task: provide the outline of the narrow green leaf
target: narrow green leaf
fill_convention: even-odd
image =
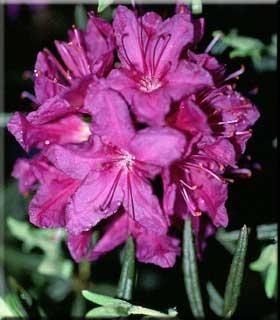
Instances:
[[[201,296],[198,276],[196,260],[192,232],[191,222],[188,218],[185,222],[183,240],[183,265],[184,281],[187,294],[192,312],[195,318],[204,318],[204,313]]]
[[[229,274],[226,285],[224,301],[224,306],[223,315],[225,318],[229,318],[232,316],[236,309],[240,292],[243,275],[245,261],[248,242],[248,230],[245,224],[241,229],[237,245],[237,247],[233,259],[230,269]]]
[[[112,298],[112,297],[99,294],[85,290],[84,291],[83,289],[82,294],[86,299],[91,301],[97,304],[102,306],[106,306],[110,305],[111,306],[120,306],[130,308],[131,306],[131,304],[123,300]]]
[[[124,250],[123,263],[119,282],[118,287],[117,295],[118,297],[123,299],[130,300],[132,297],[132,293],[134,284],[135,272],[135,251],[133,239],[129,237],[126,243]]]
[[[98,10],[97,8],[98,13],[102,12],[103,11],[115,1],[111,0],[98,0]]]
[[[86,314],[86,318],[99,318],[100,320],[100,317],[105,318],[119,317],[124,316],[128,316],[128,312],[126,308],[124,308],[113,306],[101,306],[103,307],[98,307],[91,310]]]
[[[211,309],[216,315],[221,316],[222,316],[224,302],[222,297],[216,289],[211,282],[207,282],[206,288],[209,296],[209,305]]]
[[[277,287],[277,264],[276,266],[272,264],[268,267],[268,269],[266,274],[265,285],[265,291],[268,298],[272,298],[277,292],[276,293]]]
[[[170,314],[166,314],[155,310],[139,306],[132,306],[129,310],[129,315],[144,315],[154,317],[167,318],[174,317],[174,314],[172,317]]]
[[[0,297],[0,320],[3,317],[16,317],[18,315],[16,311],[13,310],[9,304],[7,304],[7,303],[4,299]]]
[[[87,22],[87,14],[86,10],[84,6],[80,4],[79,4],[75,6],[74,13],[75,23],[78,28],[84,30],[86,28]]]

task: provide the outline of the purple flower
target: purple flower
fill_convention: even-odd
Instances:
[[[112,27],[106,22],[92,15],[89,20],[87,27],[85,31],[80,31],[75,28],[69,32],[69,43],[56,41],[55,44],[62,60],[63,64],[60,63],[51,52],[46,49],[38,54],[34,72],[34,81],[35,97],[31,99],[40,107],[26,116],[20,113],[15,113],[8,124],[8,128],[22,146],[27,151],[32,147],[42,148],[43,144],[57,143],[62,144],[71,142],[76,143],[86,141],[89,136],[89,125],[83,121],[82,117],[85,112],[83,109],[84,100],[89,83],[92,83],[96,77],[104,76],[112,66],[113,58],[114,41]]]
[[[16,163],[12,175],[19,179],[19,185],[21,193],[37,190],[29,205],[29,213],[30,221],[37,226],[50,228],[65,227],[65,207],[68,200],[81,182],[66,175],[54,167],[40,154],[29,160],[19,159]],[[38,187],[34,185],[38,183]]]
[[[212,79],[209,73],[198,65],[186,60],[180,60],[180,55],[184,47],[192,41],[193,37],[193,25],[189,18],[189,13],[185,12],[180,12],[163,22],[160,16],[152,12],[147,13],[143,16],[138,18],[133,12],[122,6],[119,6],[116,11],[113,25],[115,32],[117,45],[119,49],[118,53],[121,63],[119,68],[112,71],[109,77],[110,86],[122,93],[130,105],[138,120],[153,125],[163,125],[165,116],[169,111],[171,101],[180,99],[184,95],[195,92],[204,87],[212,86]]]
[[[78,235],[69,234],[68,239],[68,246],[70,249],[72,256],[78,261],[83,259],[87,259],[91,261],[95,261],[108,252],[112,250],[126,241],[129,235],[134,237],[136,244],[136,255],[138,260],[145,263],[154,263],[164,268],[171,267],[175,264],[176,256],[180,254],[179,242],[177,239],[164,235],[157,234],[150,231],[140,225],[125,212],[123,212],[109,221],[104,228],[102,236],[92,249],[90,244],[91,238],[91,232],[84,232]]]
[[[225,170],[227,166],[235,167],[235,152],[233,146],[225,139],[221,139],[210,141],[203,141],[202,136],[197,136],[189,143],[189,148],[184,156],[178,161],[174,163],[170,171],[166,171],[163,176],[165,189],[164,198],[164,204],[165,210],[169,216],[176,214],[181,218],[192,217],[199,217],[204,214],[207,214],[215,227],[227,226],[228,220],[227,211],[225,207],[225,203],[227,199],[227,179],[223,177]]]
[[[183,219],[190,218],[196,237],[197,252],[200,258],[207,239],[217,228],[227,226],[229,217],[226,206],[228,195],[228,173],[243,172],[236,163],[245,150],[247,140],[251,135],[251,128],[259,116],[257,109],[248,99],[235,90],[235,79],[243,70],[227,75],[226,68],[208,53],[210,44],[204,53],[197,54],[192,51],[203,35],[204,19],[194,20],[186,7],[178,3],[174,16],[165,20],[152,11],[140,16],[123,6],[117,7],[112,25],[90,14],[86,31],[72,29],[69,33],[69,42],[55,42],[60,58],[56,58],[46,49],[38,54],[35,69],[35,97],[31,97],[38,108],[26,116],[18,112],[13,115],[8,125],[10,131],[26,151],[36,147],[38,153],[31,160],[21,159],[16,162],[12,175],[19,180],[20,193],[36,192],[29,206],[30,221],[37,226],[51,228],[64,227],[68,234],[67,244],[71,254],[76,261],[84,259],[94,261],[123,243],[130,235],[136,243],[136,255],[138,260],[145,263],[153,263],[165,268],[173,266],[180,252],[178,239],[172,238],[170,228],[180,230]],[[101,236],[93,247],[91,241],[94,230],[101,230]],[[163,192],[159,192],[155,186],[162,181]],[[119,57],[119,61],[114,61],[114,57]]]
[[[117,212],[121,205],[134,220],[147,229],[159,234],[164,234],[168,228],[158,200],[153,194],[149,179],[154,177],[164,167],[168,167],[172,162],[180,157],[184,149],[185,141],[184,136],[174,129],[168,128],[147,128],[136,132],[130,119],[127,105],[118,93],[100,86],[91,89],[85,105],[91,110],[93,121],[92,131],[94,135],[85,152],[81,149],[78,153],[66,147],[54,145],[47,149],[44,153],[53,164],[67,175],[84,181],[73,196],[67,207],[67,228],[69,232],[77,234],[87,230],[96,225],[100,220],[104,219]],[[103,110],[107,111],[105,115]]]

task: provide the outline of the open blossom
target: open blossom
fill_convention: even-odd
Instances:
[[[26,116],[18,112],[13,115],[8,125],[9,131],[13,134],[24,149],[28,151],[32,147],[42,148],[43,144],[57,143],[61,144],[68,143],[79,143],[87,140],[89,136],[89,125],[83,121],[82,114],[86,114],[83,108],[84,101],[88,85],[93,82],[95,78],[104,76],[112,66],[113,60],[114,39],[112,28],[108,23],[92,15],[89,20],[85,31],[81,31],[75,28],[69,31],[69,42],[55,41],[56,48],[59,53],[62,64],[47,48],[38,54],[35,66],[34,75],[34,83],[35,97],[31,98],[38,108]]]
[[[116,92],[103,88],[96,88],[91,90],[86,103],[88,108],[92,110],[93,125],[92,130],[94,137],[91,149],[84,152],[80,150],[78,154],[65,147],[54,145],[47,149],[45,155],[56,167],[74,178],[83,179],[83,182],[67,206],[67,228],[69,232],[78,233],[85,231],[96,225],[99,221],[117,212],[118,208],[122,205],[130,216],[134,220],[147,229],[160,234],[166,232],[167,226],[163,212],[160,207],[158,199],[153,194],[149,179],[154,177],[164,167],[168,167],[172,162],[180,157],[184,149],[185,141],[184,136],[176,130],[169,128],[149,128],[141,130],[136,133],[131,121],[126,103]],[[103,110],[107,111],[105,116]]]
[[[184,47],[192,41],[194,36],[194,30],[193,25],[189,19],[189,15],[185,12],[179,12],[172,17],[164,21],[160,16],[152,12],[147,13],[141,17],[137,17],[135,13],[120,5],[116,11],[113,23],[117,42],[119,58],[121,62],[120,67],[111,71],[109,78],[109,82],[112,87],[122,93],[129,103],[138,120],[153,125],[163,125],[165,116],[169,111],[171,101],[178,100],[184,95],[196,92],[204,87],[211,86],[212,82],[210,74],[198,65],[186,60],[181,60],[180,55]]]
[[[38,108],[27,115],[17,112],[11,118],[8,128],[25,150],[37,149],[37,154],[31,159],[21,159],[16,162],[12,175],[19,180],[20,193],[35,192],[29,207],[30,221],[37,226],[51,228],[62,227],[67,230],[67,242],[70,253],[77,262],[83,259],[94,261],[132,237],[136,245],[136,255],[138,260],[145,263],[153,263],[165,268],[173,266],[180,251],[180,240],[172,236],[172,231],[181,229],[180,225],[186,219],[191,219],[199,257],[206,243],[206,239],[220,227],[226,227],[230,218],[226,206],[228,195],[228,173],[238,172],[238,160],[245,151],[247,141],[251,135],[251,128],[259,116],[258,110],[249,100],[235,89],[235,81],[243,69],[228,75],[226,68],[208,53],[212,44],[202,53],[195,53],[195,46],[203,36],[204,19],[193,19],[186,5],[178,4],[174,15],[164,21],[157,13],[149,12],[141,16],[123,6],[117,6],[112,25],[90,14],[86,31],[72,29],[69,33],[69,42],[55,42],[60,59],[45,49],[38,54],[35,69],[35,95],[32,99]],[[99,230],[101,235],[96,244],[92,245],[92,234],[93,230]],[[162,190],[157,190],[158,183],[162,185]]]
[[[92,235],[90,231],[85,231],[78,235],[69,234],[68,239],[68,246],[72,254],[76,261],[79,261],[85,258],[91,261],[95,261],[108,252],[125,242],[130,235],[135,239],[136,245],[136,256],[139,261],[147,263],[153,263],[165,268],[173,266],[176,260],[176,256],[180,254],[179,240],[163,234],[153,233],[140,225],[125,212],[121,212],[112,219],[110,219],[103,229],[101,238],[99,240],[92,248],[91,245],[91,237]]]

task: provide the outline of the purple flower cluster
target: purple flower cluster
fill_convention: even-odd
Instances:
[[[199,54],[193,52],[193,48],[203,35],[204,19],[193,20],[188,8],[177,4],[175,15],[165,20],[152,11],[140,16],[124,6],[117,6],[112,25],[91,14],[85,31],[74,28],[69,32],[69,42],[55,41],[58,59],[47,48],[38,54],[34,73],[35,95],[33,99],[38,108],[27,115],[18,112],[13,115],[8,125],[9,130],[25,150],[38,150],[31,159],[19,159],[16,163],[12,174],[19,180],[19,189],[23,193],[36,191],[29,205],[30,221],[38,227],[47,228],[65,228],[68,234],[67,241],[70,252],[76,261],[87,259],[93,261],[121,244],[131,235],[135,241],[137,260],[147,263],[153,263],[165,268],[173,266],[180,251],[179,241],[174,235],[185,218],[191,218],[198,245],[203,244],[203,239],[218,227],[227,225],[228,217],[226,207],[228,180],[225,176],[225,172],[237,170],[237,161],[245,149],[246,143],[251,134],[251,127],[260,115],[250,101],[235,90],[234,81],[238,73],[227,75],[225,67],[207,52]],[[93,230],[100,230],[101,236],[96,244],[92,245],[92,234]]]

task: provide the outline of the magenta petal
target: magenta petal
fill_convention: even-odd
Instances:
[[[47,145],[54,143],[58,143],[62,144],[69,143],[74,143],[86,141],[90,135],[89,126],[77,116],[72,115],[58,120],[54,122],[45,124],[39,124],[35,125],[28,121],[28,116],[27,118],[21,114],[17,112],[11,118],[8,124],[8,128],[11,133],[14,134],[17,140],[22,146],[25,150],[29,150],[30,148],[35,146],[41,148]]]
[[[165,88],[160,88],[156,90],[148,93],[139,90],[133,92],[132,103],[132,109],[136,116],[138,121],[146,123],[153,126],[160,126],[164,124],[165,115],[167,114],[170,108],[170,104],[171,100]],[[123,94],[126,96],[126,93]]]
[[[204,88],[208,88],[213,85],[213,81],[211,76],[209,72],[204,69],[199,65],[185,60],[182,60],[179,64],[176,70],[167,74],[166,77],[167,82],[166,87],[166,91],[167,89],[169,94],[174,100],[178,100],[185,95],[189,95],[190,94],[195,93]]]
[[[169,237],[165,235],[158,235],[144,232],[139,234],[136,238],[137,248],[136,255],[138,260],[145,263],[152,263],[158,265],[163,268],[169,268],[173,267],[176,261],[176,256],[180,254],[179,241],[176,239]]]
[[[236,154],[233,146],[227,139],[219,138],[213,139],[215,138],[209,136],[198,143],[199,147],[203,152],[209,156],[209,158],[215,159],[217,161],[221,164],[228,166],[235,167],[236,165]]]
[[[120,187],[115,187],[115,183],[120,179],[119,172],[115,171],[113,172],[94,172],[85,179],[72,198],[67,207],[67,229],[70,233],[77,234],[88,230],[99,222],[115,213],[119,208],[123,200],[123,192]]]
[[[23,194],[27,193],[31,188],[37,180],[32,170],[32,164],[30,160],[26,159],[18,159],[14,165],[13,171],[12,172],[12,176],[18,179],[19,187],[19,191]]]
[[[120,147],[126,147],[128,143],[135,133],[131,120],[127,105],[123,98],[116,92],[103,86],[100,83],[100,87],[95,85],[89,88],[89,92],[85,102],[85,109],[91,113],[92,117],[92,132],[102,137],[102,140],[107,143],[112,143]]]
[[[88,173],[93,169],[96,164],[94,161],[95,159],[92,157],[91,148],[87,153],[85,148],[77,146],[71,148],[71,146],[66,147],[58,145],[53,145],[43,150],[44,156],[57,168],[62,171],[67,175],[73,178],[81,179],[85,178]]]
[[[208,119],[204,112],[203,112],[195,102],[193,96],[191,96],[181,102],[178,108],[173,114],[168,117],[168,123],[173,127],[177,128],[193,135],[199,133],[210,134],[211,130],[208,124]]]
[[[37,59],[35,65],[34,89],[37,101],[41,104],[47,100],[63,92],[66,87],[60,84],[63,83],[62,76],[57,67],[57,66],[50,57],[49,53],[42,51],[37,55]],[[51,80],[56,78],[56,81]]]
[[[27,118],[31,123],[36,124],[42,124],[53,121],[59,118],[70,114],[74,111],[70,103],[66,100],[56,96],[56,97],[49,99],[36,110],[28,114]]]
[[[134,154],[138,160],[148,163],[164,167],[164,166],[168,166],[174,161],[178,159],[183,153],[186,141],[184,135],[177,130],[165,127],[166,128],[149,128],[139,131],[132,141],[129,148]]]
[[[192,174],[192,181],[195,185],[199,186],[197,190],[194,191],[194,196],[199,209],[203,212],[207,212],[216,227],[226,227],[228,223],[228,218],[227,211],[225,207],[225,203],[227,199],[227,184],[222,182],[199,171],[195,170]]]
[[[73,259],[77,262],[79,262],[86,258],[90,247],[92,235],[92,232],[88,231],[90,232],[81,232],[83,233],[77,235],[69,234],[68,233],[67,241],[67,245]]]
[[[141,49],[139,46],[138,37],[139,39],[139,27],[136,15],[130,10],[124,6],[118,6],[115,12],[113,23],[113,27],[115,32],[117,44],[119,48],[118,52],[120,60],[124,66],[129,67],[131,63],[135,64],[138,70],[143,70],[144,66],[144,63]]]
[[[150,53],[152,58],[155,53],[153,52],[156,51],[157,56],[156,56],[159,62],[156,69],[156,74],[160,75],[165,71],[167,66],[171,63],[175,66],[177,65],[177,62],[184,46],[188,44],[192,40],[193,36],[193,24],[189,22],[185,15],[177,14],[172,17],[167,19],[160,24],[157,31],[157,36],[161,35],[167,35],[167,41],[158,41],[157,37],[154,40],[154,46],[150,46]]]
[[[126,195],[123,205],[130,217],[130,218],[134,220],[147,230],[157,234],[162,234],[166,233],[167,229],[167,221],[165,216],[159,204],[157,197],[153,195],[152,190],[150,184],[146,182],[143,178],[135,174],[128,176],[128,182]]]
[[[84,37],[87,49],[87,56],[90,62],[91,67],[91,71],[99,76],[103,75],[108,70],[112,67],[113,61],[113,55],[114,43],[113,30],[110,24],[104,20],[93,16],[91,16],[88,22]]]
[[[67,203],[70,199],[70,196],[73,194],[80,182],[76,180],[62,176],[58,172],[58,176],[47,184],[42,184],[31,201],[29,206],[29,210],[30,222],[40,227],[54,228],[61,227],[65,227],[65,208]]]
[[[118,217],[111,222],[107,227],[103,235],[96,244],[93,249],[88,256],[89,260],[93,260],[94,261],[108,252],[112,250],[124,242],[127,238],[129,234],[128,223],[128,216],[125,214],[121,215],[123,216]]]

